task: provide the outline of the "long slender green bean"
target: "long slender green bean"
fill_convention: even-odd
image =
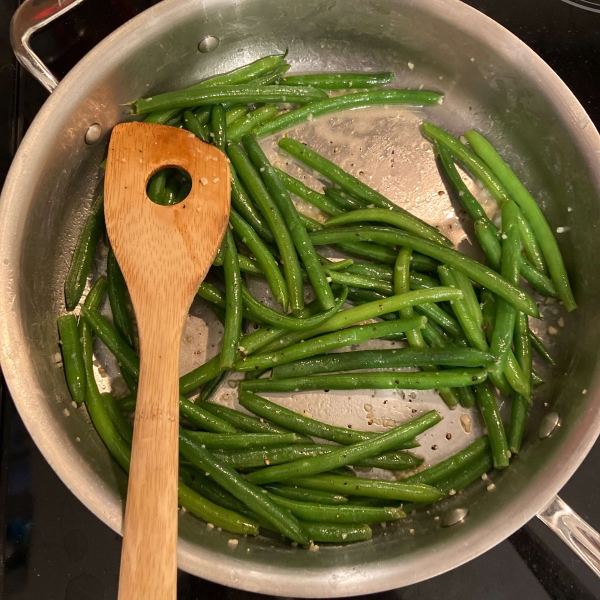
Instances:
[[[242,406],[253,413],[271,421],[294,432],[312,436],[346,445],[374,438],[377,434],[373,432],[359,431],[327,424],[285,408],[249,392],[241,390],[239,396],[239,401]],[[418,446],[418,442],[411,440],[404,445],[402,449],[408,449]]]
[[[536,303],[529,295],[508,282],[502,277],[490,269],[450,248],[442,246],[404,232],[397,230],[369,227],[345,227],[347,228],[331,229],[310,234],[313,244],[317,245],[344,242],[352,240],[357,241],[372,241],[392,245],[398,245],[411,248],[438,260],[462,272],[474,281],[484,286],[513,304],[518,309],[531,316],[538,317],[539,313]],[[364,211],[356,211],[329,220],[326,225],[331,226],[353,221],[354,217],[347,221],[346,219]]]
[[[414,229],[421,232],[425,231],[441,244],[446,244],[446,238],[440,234],[436,228],[415,217],[407,211],[393,203],[384,196],[328,160],[301,143],[290,138],[282,138],[278,143],[281,148],[300,161],[321,173],[329,179],[359,198],[377,207],[394,211],[404,215],[404,227],[407,227],[407,223],[412,221]]]
[[[262,106],[247,114],[245,118],[236,122],[234,126],[231,127],[228,133],[228,139],[232,142],[239,142],[243,136],[250,133],[260,125],[272,119],[277,114],[278,110],[277,106],[268,105],[266,106]]]
[[[76,317],[72,314],[60,316],[57,321],[64,368],[67,385],[72,398],[77,404],[81,404],[85,399],[87,385],[86,378],[86,372],[81,345],[80,333],[78,327]]]
[[[425,483],[430,485],[434,485],[438,482],[447,478],[463,468],[468,463],[490,452],[490,444],[488,436],[484,436],[457,453],[435,465],[421,471],[402,480],[406,483]]]
[[[237,255],[237,251],[231,230],[227,227],[224,242],[224,267],[226,294],[226,309],[225,322],[220,359],[220,369],[231,369],[235,363],[240,343],[242,320],[242,282]]]
[[[310,538],[313,542],[339,544],[353,542],[366,541],[372,539],[372,531],[368,524],[346,524],[328,523],[330,524],[307,522],[302,521],[302,525]]]
[[[228,129],[235,123],[245,116],[248,112],[248,107],[243,105],[238,105],[226,111],[225,119],[226,125]]]
[[[221,371],[220,364],[220,356],[217,355],[203,364],[180,378],[179,390],[181,394],[188,394],[199,387],[218,376]]]
[[[344,211],[350,211],[366,208],[366,202],[337,188],[329,188],[325,187],[324,192],[325,196],[333,202]]]
[[[240,450],[232,452],[215,450],[214,453],[217,458],[233,468],[240,470],[254,469],[270,465],[278,465],[295,461],[301,459],[318,457],[327,455],[339,449],[339,446],[318,444],[296,444],[283,447],[266,447],[259,449]],[[422,459],[404,452],[385,452],[375,456],[353,461],[354,466],[371,468],[375,467],[394,470],[414,469],[422,463]]]
[[[495,468],[500,469],[507,467],[509,463],[510,453],[508,446],[504,428],[496,400],[488,384],[486,383],[475,388],[477,402],[487,429],[491,447],[493,458]]]
[[[299,478],[290,480],[288,483],[308,488],[336,493],[377,498],[389,500],[411,501],[424,503],[434,502],[442,498],[444,494],[434,487],[419,483],[411,484],[406,484],[401,481],[389,481],[338,476],[325,474]]]
[[[523,372],[533,385],[532,378],[532,351],[529,325],[527,316],[522,313],[518,313],[515,324],[514,337],[515,356]],[[531,397],[524,396],[515,392],[513,397],[511,413],[511,420],[508,437],[508,443],[510,451],[515,454],[519,453],[524,433],[528,409],[531,403]]]
[[[298,213],[285,187],[279,179],[277,174],[254,136],[247,135],[242,138],[243,143],[254,166],[260,171],[260,175],[264,182],[273,200],[280,210],[297,252],[307,271],[309,279],[313,287],[316,296],[324,310],[329,310],[334,306],[335,301],[325,273],[305,228],[298,217]]]
[[[333,216],[344,213],[344,211],[338,207],[325,196],[308,187],[302,182],[279,169],[275,170],[288,191],[313,205],[321,210],[328,215]]]
[[[279,351],[256,355],[236,363],[236,369],[240,371],[250,371],[289,363],[335,349],[403,332],[408,328],[422,328],[427,320],[423,317],[416,317],[412,319],[381,322],[362,326],[358,326],[311,338]]]
[[[332,494],[316,490],[312,490],[295,486],[288,486],[280,484],[263,485],[263,488],[268,490],[271,494],[299,502],[314,503],[321,505],[342,505],[347,503],[348,499],[344,496],[337,494]]]
[[[283,114],[256,130],[256,134],[260,137],[271,134],[323,115],[343,110],[354,109],[383,104],[387,105],[396,104],[430,105],[438,103],[443,96],[437,92],[423,91],[397,90],[381,90],[349,94],[323,99],[317,99],[299,109],[293,110]]]
[[[346,89],[363,89],[385,85],[392,82],[394,78],[394,72],[384,72],[380,73],[326,73],[322,74],[316,73],[286,76],[283,81],[285,85],[309,85],[323,89],[329,90]]]
[[[266,86],[269,85],[280,85],[282,82],[284,76],[291,67],[292,66],[284,62],[272,71],[261,76],[253,80],[253,84],[256,85]]]
[[[127,287],[123,276],[112,249],[110,249],[107,259],[107,269],[108,295],[114,324],[116,329],[129,345],[133,348],[135,339],[133,322],[128,307],[128,296]]]
[[[242,295],[244,304],[252,310],[252,313],[258,316],[260,320],[274,326],[289,330],[304,331],[317,327],[328,320],[339,311],[346,301],[347,295],[347,288],[344,288],[342,292],[332,308],[316,315],[304,318],[297,318],[279,313],[262,304],[252,296],[244,285],[242,288]]]
[[[282,509],[256,486],[242,478],[238,473],[218,461],[206,450],[194,444],[187,436],[184,431],[180,430],[179,440],[181,453],[194,464],[196,464],[206,472],[220,485],[245,504],[279,531],[294,541],[304,544],[308,544],[309,540],[299,522],[286,511]]]
[[[362,275],[358,275],[351,273],[332,271],[326,268],[326,272],[333,284],[351,286],[357,288],[372,290],[388,296],[393,295],[392,285],[386,282]]]
[[[560,297],[568,311],[574,310],[576,306],[560,250],[552,232],[543,214],[534,199],[514,173],[484,137],[471,129],[466,135],[469,142],[480,157],[488,164],[490,168],[507,189],[521,209],[531,225],[535,235],[540,244],[552,278]]]
[[[409,440],[430,428],[442,420],[441,416],[435,411],[430,411],[421,417],[391,430],[372,439],[334,450],[327,454],[310,458],[302,458],[298,460],[280,465],[271,466],[248,474],[247,480],[257,484],[269,483],[323,473],[336,468],[354,463],[364,458],[368,458],[385,451],[396,449],[398,445]]]
[[[225,152],[227,140],[226,113],[224,107],[220,104],[214,104],[211,114],[211,135],[212,141],[216,147]]]
[[[289,444],[294,444],[297,440],[297,436],[293,433],[271,434],[237,434],[233,435],[186,430],[186,435],[193,441],[204,446],[209,449],[226,450],[245,450]]]
[[[466,464],[462,470],[458,470],[448,477],[436,483],[436,487],[441,490],[446,494],[454,494],[465,488],[490,470],[493,466],[493,461],[491,453],[486,453]]]
[[[302,277],[300,265],[292,237],[285,223],[284,218],[278,206],[274,201],[258,172],[242,148],[231,143],[228,147],[228,154],[239,176],[258,205],[275,239],[282,261],[285,278],[287,283],[291,307],[293,312],[299,312],[304,306]]]
[[[502,250],[501,273],[504,278],[514,285],[519,285],[519,274],[518,257],[520,253],[520,236],[518,222],[517,206],[512,200],[502,204]],[[514,306],[501,297],[498,301],[495,324],[490,345],[490,351],[496,358],[495,362],[489,367],[491,373],[498,377],[505,370],[508,359],[508,355],[512,342],[517,311]]]
[[[191,110],[185,110],[183,114],[183,121],[185,129],[189,131],[204,142],[208,143],[210,139],[206,126],[201,124],[199,120]]]
[[[239,179],[233,165],[230,165],[231,177],[231,200],[232,206],[250,225],[263,240],[268,243],[274,243],[275,239],[268,225],[259,213]]]
[[[213,397],[218,389],[221,385],[228,374],[225,370],[212,380],[207,383],[202,389],[198,399],[195,403],[201,402],[208,401]]]
[[[206,105],[216,105],[234,101],[238,103],[255,103],[286,102],[304,104],[319,100],[327,96],[323,91],[315,88],[295,86],[252,86],[220,85],[215,86],[177,91],[154,95],[153,97],[139,99],[131,104],[132,114],[142,114],[157,111],[188,108]]]
[[[272,380],[262,379],[242,382],[241,387],[245,390],[256,392],[292,392],[312,390],[345,390],[368,389],[415,389],[422,390],[476,385],[486,380],[487,376],[487,369],[466,369],[459,369],[436,371],[410,372],[401,372],[391,373],[387,372],[348,374],[337,374],[319,375]]]
[[[65,300],[67,310],[73,310],[80,300],[84,290],[98,239],[104,223],[104,195],[101,191],[93,201],[90,212],[86,219],[76,245],[71,263],[65,282]]]
[[[266,278],[270,288],[277,302],[283,307],[287,307],[288,303],[288,295],[286,283],[273,256],[250,224],[248,223],[232,208],[230,212],[230,222],[238,235],[255,257]]]
[[[280,66],[287,54],[283,54],[275,55],[264,57],[234,70],[228,73],[218,75],[200,82],[191,87],[191,89],[196,89],[204,87],[210,87],[218,85],[232,85],[243,84],[253,80],[260,76],[273,70]],[[166,110],[153,112],[146,117],[145,121],[155,123],[164,124],[175,115],[179,111],[176,109]],[[208,117],[203,124],[208,122]]]
[[[132,444],[133,434],[133,427],[129,421],[125,417],[123,412],[119,407],[110,393],[102,393],[101,395],[103,399],[104,407],[110,418],[120,435],[128,444]]]
[[[179,406],[180,414],[193,424],[207,431],[215,433],[232,434],[236,433],[235,427],[219,416],[215,416],[194,403],[188,400],[184,396],[179,396]]]
[[[348,371],[364,369],[394,369],[406,367],[419,367],[440,365],[454,367],[483,367],[493,360],[493,355],[471,348],[453,348],[423,348],[417,349],[409,348],[355,351],[320,355],[286,364],[275,366],[272,372],[272,379],[280,379],[341,371]]]
[[[539,338],[534,332],[530,330],[529,335],[532,347],[541,358],[547,363],[551,365],[555,365],[555,361],[549,353],[547,349]]]
[[[325,333],[330,333],[366,320],[376,318],[391,312],[396,312],[407,306],[413,306],[429,302],[437,302],[456,299],[462,297],[462,292],[455,289],[443,287],[433,289],[421,290],[370,302],[341,311],[324,324],[310,332],[295,332],[289,333],[262,347],[263,353],[285,348],[302,340],[307,340]]]

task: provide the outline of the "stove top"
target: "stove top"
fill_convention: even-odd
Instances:
[[[9,600],[109,600],[116,597],[121,538],[93,516],[66,488],[46,463],[24,428],[7,391],[3,389],[0,412],[0,597]],[[534,519],[504,542],[468,564],[430,580],[404,588],[371,596],[379,600],[455,600],[497,600],[526,598],[530,600],[600,600],[600,580],[540,522]],[[600,118],[600,0],[468,0],[471,5],[508,28],[547,61],[579,99],[598,128]],[[62,77],[78,59],[115,28],[155,2],[148,0],[88,0],[33,39],[35,48],[57,76]],[[0,186],[19,142],[47,95],[43,88],[16,65],[6,34],[0,36]],[[600,461],[600,441],[559,495],[595,528],[600,531],[600,481],[596,466]],[[226,588],[179,572],[178,600],[207,599],[249,600],[269,597]],[[19,0],[4,0],[0,5],[0,25],[4,33]]]

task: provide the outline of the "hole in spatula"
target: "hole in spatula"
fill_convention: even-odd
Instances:
[[[188,172],[182,169],[174,167],[168,167],[160,170],[153,175],[148,182],[146,192],[151,201],[157,204],[167,206],[177,204],[185,199],[189,195],[192,185],[190,176]]]

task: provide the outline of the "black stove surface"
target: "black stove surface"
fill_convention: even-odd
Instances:
[[[0,411],[0,597],[11,600],[113,600],[116,596],[121,539],[87,510],[59,480],[34,445],[21,422],[8,393],[4,389]],[[378,600],[456,600],[514,600],[600,600],[600,580],[539,521],[533,520],[503,543],[468,564],[430,580],[393,591],[372,595]],[[508,28],[544,58],[577,96],[596,124],[600,128],[600,2],[594,0],[468,0],[470,4]],[[78,59],[115,28],[155,2],[151,0],[89,0],[35,38],[35,47],[57,76],[63,76]],[[20,139],[47,96],[43,88],[15,64],[8,40],[8,24],[19,0],[4,0],[0,5],[0,186]],[[600,460],[600,441],[559,495],[593,526],[600,531],[600,482],[596,467]],[[223,587],[180,572],[178,598],[184,600],[200,598],[242,600],[268,597]]]

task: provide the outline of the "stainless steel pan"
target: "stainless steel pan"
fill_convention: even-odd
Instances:
[[[185,570],[226,585],[278,595],[329,597],[370,593],[414,583],[453,568],[488,550],[537,514],[599,572],[599,537],[555,496],[581,462],[599,433],[598,341],[600,280],[595,262],[600,253],[600,137],[581,106],[550,68],[519,40],[485,16],[455,0],[204,0],[167,0],[128,22],[86,56],[60,84],[32,53],[28,43],[31,32],[76,3],[28,0],[14,18],[12,36],[18,57],[52,93],[29,130],[10,171],[0,204],[0,355],[3,371],[23,420],[48,461],[77,497],[105,523],[120,532],[125,480],[92,430],[84,411],[72,408],[61,369],[52,362],[57,351],[56,316],[64,310],[62,285],[74,244],[99,176],[99,166],[113,125],[128,117],[126,104],[135,98],[178,87],[288,47],[295,71],[395,70],[397,86],[436,88],[446,93],[443,105],[421,111],[389,110],[355,111],[305,125],[295,133],[355,172],[361,168],[371,184],[428,220],[438,223],[468,252],[470,244],[450,200],[444,195],[429,146],[418,134],[417,122],[425,117],[458,133],[477,126],[498,145],[539,200],[552,226],[569,229],[559,237],[580,309],[565,316],[558,305],[543,305],[542,333],[562,315],[566,324],[552,340],[558,366],[545,374],[550,380],[537,394],[524,450],[505,472],[492,475],[495,489],[483,480],[422,514],[377,532],[371,542],[343,547],[323,547],[315,553],[290,548],[274,538],[242,539],[235,551],[226,544],[231,535],[213,530],[186,514],[180,518],[179,566]],[[433,406],[444,410],[440,401],[431,394],[329,395],[282,397],[281,402],[343,425],[366,427],[369,413],[377,429]],[[184,336],[183,372],[216,352],[217,328],[197,305]],[[444,430],[453,439],[424,439],[422,448],[429,459],[441,459],[470,440],[459,422],[463,411],[445,412]],[[101,384],[118,392],[119,384],[105,352],[98,346],[98,359],[109,366]],[[220,392],[220,402],[233,402],[236,390],[227,383]],[[285,167],[294,170],[267,139],[264,146]],[[481,429],[476,414],[472,414],[471,438]]]

